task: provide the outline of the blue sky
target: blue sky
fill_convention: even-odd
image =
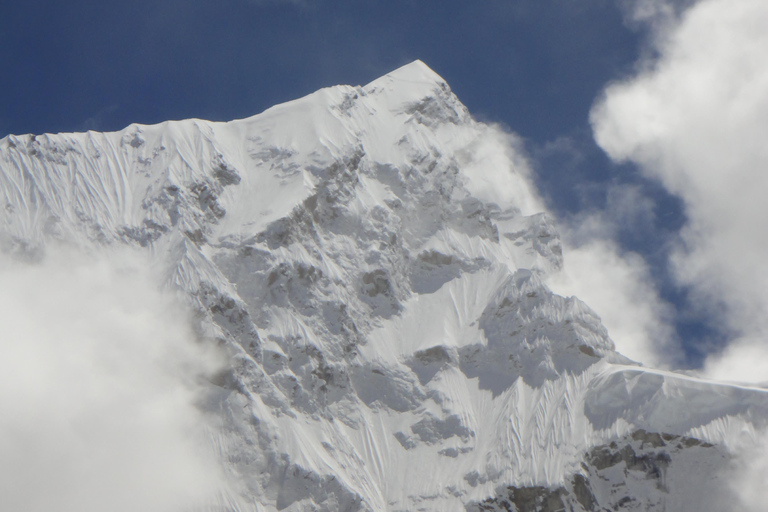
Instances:
[[[133,122],[150,123],[189,117],[223,120],[254,114],[276,103],[302,96],[319,88],[340,83],[362,84],[419,57],[444,77],[475,115],[503,122],[534,140],[546,140],[583,126],[593,99],[607,81],[630,71],[638,52],[638,34],[625,29],[620,11],[611,2],[591,0],[583,2],[460,1],[435,3],[408,1],[342,1],[299,4],[290,2],[237,0],[100,2],[84,0],[66,3],[30,1],[8,10],[0,23],[3,51],[2,68],[10,71],[3,81],[2,133],[78,130],[88,126],[103,130],[118,129]]]
[[[147,0],[116,2],[77,0],[65,3],[28,0],[5,10],[0,23],[0,66],[0,137],[10,134],[120,129],[132,123],[152,124],[170,119],[199,118],[222,121],[250,116],[271,106],[335,84],[364,84],[418,57],[442,75],[477,119],[498,123],[523,138],[541,192],[570,235],[574,247],[602,239],[626,265],[639,264],[655,301],[663,305],[665,314],[651,319],[667,325],[664,343],[683,347],[674,366],[697,367],[739,332],[713,311],[725,283],[703,291],[701,276],[687,280],[673,261],[680,261],[680,241],[695,219],[686,213],[699,204],[674,185],[665,165],[670,137],[654,142],[662,160],[649,162],[646,151],[637,151],[639,136],[614,137],[606,127],[599,147],[593,134],[602,127],[617,126],[619,135],[630,133],[621,127],[632,124],[610,100],[638,92],[630,88],[649,75],[647,63],[660,63],[677,48],[670,42],[688,26],[681,5],[717,6],[725,0],[675,1],[548,0],[415,1]],[[593,116],[597,104],[607,106],[600,116]]]

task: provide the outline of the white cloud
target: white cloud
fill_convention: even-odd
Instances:
[[[684,200],[688,222],[681,234],[682,240],[672,260],[677,283],[690,287],[699,301],[736,341],[723,354],[712,356],[705,366],[710,375],[731,379],[768,380],[768,362],[755,364],[755,353],[765,354],[768,341],[768,271],[764,263],[768,257],[768,202],[764,199],[768,184],[768,35],[768,3],[763,0],[702,0],[685,11],[655,39],[657,58],[641,66],[642,71],[627,81],[610,85],[592,111],[591,121],[598,144],[616,161],[635,161],[646,175],[657,179],[671,192]]]
[[[620,4],[623,8],[625,15],[625,22],[631,27],[641,29],[650,28],[653,37],[663,37],[665,33],[673,29],[678,24],[681,13],[694,4],[697,0],[620,0]]]
[[[35,265],[0,259],[0,327],[0,506],[0,510],[81,512],[128,511],[178,512],[210,497],[220,483],[216,462],[204,446],[200,430],[206,419],[193,404],[201,395],[200,378],[216,367],[217,358],[203,352],[196,343],[189,316],[172,297],[158,292],[146,270],[147,262],[122,255],[85,256],[67,252],[51,255]]]
[[[575,227],[565,228],[564,268],[561,272],[548,278],[548,284],[555,293],[566,296],[574,295],[591,307],[601,318],[616,346],[617,351],[633,360],[655,367],[663,368],[671,366],[679,357],[678,350],[671,325],[672,312],[670,306],[661,300],[651,278],[649,267],[640,255],[631,252],[623,253],[609,237],[612,228],[605,223],[599,215],[591,215],[581,219]]]
[[[466,146],[456,153],[465,179],[464,184],[473,196],[504,207],[515,206],[525,214],[538,213],[544,209],[544,204],[531,180],[531,169],[520,137],[496,124],[480,124],[472,126],[472,132],[477,133]],[[451,141],[447,139],[446,144],[450,146]],[[453,133],[447,133],[449,138]]]
[[[764,428],[756,430],[745,428],[730,441],[729,447],[733,456],[729,468],[723,473],[727,484],[732,491],[734,497],[730,504],[730,510],[738,510],[742,512],[765,512],[768,496],[768,490],[765,484],[765,476],[768,471],[768,431]]]
[[[763,384],[768,384],[768,373],[765,368],[768,363],[768,345],[762,336],[757,338],[744,337],[734,340],[721,352],[709,356],[705,362],[703,370],[705,375],[712,379]]]
[[[634,360],[656,367],[669,367],[679,360],[679,350],[671,323],[671,306],[661,299],[653,283],[648,265],[639,254],[621,251],[613,240],[620,229],[641,229],[654,219],[654,204],[636,185],[616,185],[608,187],[606,211],[590,212],[559,222],[564,248],[564,269],[547,277],[547,284],[554,292],[564,296],[575,296],[582,300],[599,315],[620,353]],[[513,204],[527,215],[545,210],[544,203],[531,179],[530,167],[521,139],[499,125],[485,125],[481,136],[473,140],[460,157],[459,162],[467,179],[465,184],[473,196],[508,207]],[[573,158],[580,158],[573,140],[564,137],[551,142],[542,151],[573,153]]]

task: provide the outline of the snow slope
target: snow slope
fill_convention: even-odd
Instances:
[[[765,390],[717,383],[641,367],[617,353],[598,316],[576,298],[555,296],[541,280],[564,265],[557,230],[530,184],[525,163],[514,154],[512,139],[495,128],[475,121],[440,77],[418,60],[363,87],[336,86],[276,107],[250,118],[224,123],[188,120],[150,126],[132,125],[120,132],[7,137],[0,142],[0,248],[19,257],[39,257],[54,240],[81,247],[143,247],[163,271],[162,286],[182,291],[199,313],[201,333],[228,348],[230,368],[213,383],[207,408],[220,419],[208,434],[230,479],[214,502],[201,505],[210,510],[514,510],[597,510],[601,507],[650,510],[720,510],[734,499],[724,482],[733,446],[755,436],[768,423],[768,394]]]

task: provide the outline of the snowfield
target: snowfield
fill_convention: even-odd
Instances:
[[[473,119],[446,83],[418,60],[363,87],[336,86],[272,108],[256,116],[226,123],[190,120],[130,126],[120,132],[13,136],[0,140],[0,249],[17,258],[42,259],[50,246],[62,243],[82,251],[118,251],[126,245],[147,253],[158,273],[158,287],[180,292],[196,313],[196,330],[205,343],[222,345],[228,356],[227,366],[206,384],[206,399],[199,405],[216,420],[206,426],[206,441],[214,448],[225,478],[214,496],[198,505],[200,510],[227,511],[570,510],[719,511],[739,508],[730,482],[737,447],[756,442],[768,423],[767,390],[714,382],[640,366],[619,354],[598,316],[577,298],[553,295],[543,280],[564,265],[557,228],[537,196],[509,135]]]

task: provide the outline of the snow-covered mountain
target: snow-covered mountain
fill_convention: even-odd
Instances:
[[[564,265],[557,230],[531,187],[523,164],[509,148],[513,142],[497,129],[474,120],[440,77],[418,60],[363,87],[336,86],[273,108],[253,117],[221,124],[193,119],[150,126],[133,125],[120,132],[7,137],[0,141],[0,243],[3,253],[37,257],[55,240],[82,248],[132,246],[144,249],[162,271],[162,286],[182,291],[197,312],[202,336],[227,348],[229,366],[212,380],[205,407],[219,418],[208,430],[228,479],[217,498],[201,508],[221,511],[454,510],[583,511],[614,510],[690,511],[731,509],[735,498],[728,484],[734,446],[768,426],[768,391],[644,368],[618,354],[598,316],[576,297],[559,297],[546,288],[546,277]]]

